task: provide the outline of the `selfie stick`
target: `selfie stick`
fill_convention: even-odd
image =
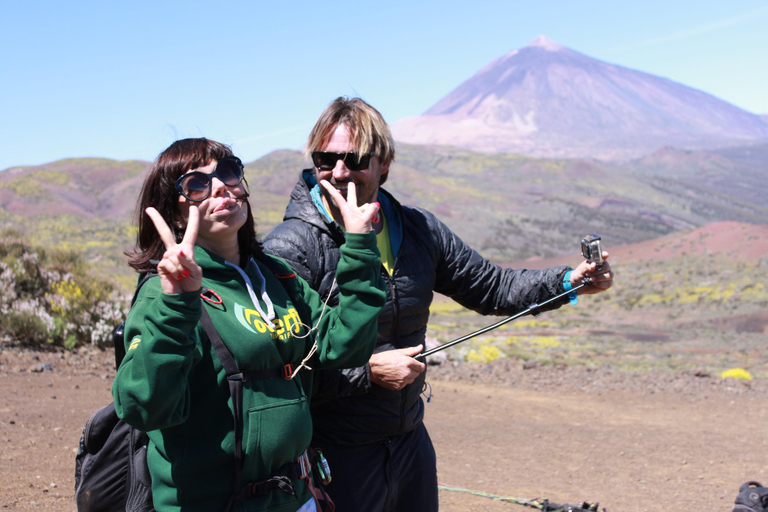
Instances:
[[[591,284],[590,278],[584,278],[580,284],[567,291],[553,297],[539,304],[533,304],[526,309],[504,319],[498,322],[466,335],[414,356],[414,359],[423,360],[428,356],[462,342],[477,336],[488,332],[527,314],[531,314],[536,317],[540,312],[539,308],[559,299],[567,296],[586,286]]]

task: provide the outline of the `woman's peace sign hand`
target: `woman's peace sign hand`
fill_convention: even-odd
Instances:
[[[350,181],[347,185],[347,199],[345,200],[341,193],[326,180],[321,180],[320,183],[332,197],[342,216],[345,230],[350,233],[365,233],[373,230],[372,219],[378,212],[380,207],[378,203],[366,203],[358,207],[357,203],[356,188],[354,182]]]
[[[199,211],[195,205],[189,207],[189,216],[186,230],[182,242],[177,245],[172,232],[159,212],[154,207],[148,207],[145,211],[152,221],[166,249],[161,261],[157,265],[158,273],[161,279],[161,286],[164,293],[171,294],[176,294],[184,292],[193,292],[201,289],[202,277],[202,270],[196,263],[194,259],[194,248],[198,232],[199,220]]]

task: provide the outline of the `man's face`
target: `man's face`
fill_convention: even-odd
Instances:
[[[335,167],[330,170],[323,170],[315,168],[317,180],[328,180],[346,199],[347,193],[347,185],[350,181],[355,183],[358,201],[358,205],[375,202],[376,200],[381,176],[388,171],[388,166],[383,166],[379,157],[373,156],[367,169],[356,171],[350,171],[341,159],[336,161]],[[340,153],[345,153],[357,151],[353,144],[352,135],[347,127],[339,124],[335,129],[331,137],[325,145],[319,150]],[[322,192],[329,204],[335,205],[332,199],[322,187]]]

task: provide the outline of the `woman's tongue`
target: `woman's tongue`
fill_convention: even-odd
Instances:
[[[214,207],[213,214],[226,214],[230,212],[238,203],[234,198],[229,197],[227,198],[222,198],[218,204]]]

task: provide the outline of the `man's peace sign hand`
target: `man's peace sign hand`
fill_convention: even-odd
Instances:
[[[194,248],[198,232],[199,220],[199,211],[195,205],[189,207],[189,216],[186,230],[182,242],[177,245],[171,230],[159,212],[154,207],[148,207],[145,211],[152,221],[159,235],[165,246],[166,250],[157,266],[163,292],[169,294],[176,294],[184,292],[193,292],[201,289],[202,270],[196,263],[194,259]]]
[[[345,200],[341,193],[326,180],[321,180],[320,183],[332,197],[342,216],[345,230],[350,233],[365,233],[373,230],[372,219],[378,212],[380,207],[378,203],[366,203],[358,207],[357,202],[356,187],[355,183],[350,181],[347,185],[347,199]]]

